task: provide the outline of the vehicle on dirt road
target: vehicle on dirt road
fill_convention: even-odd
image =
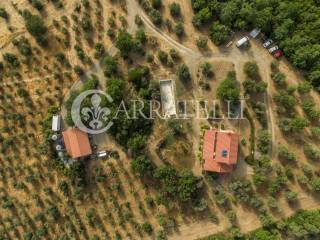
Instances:
[[[249,37],[246,36],[237,41],[236,45],[238,48],[243,46],[248,45],[249,41]]]
[[[271,39],[266,40],[263,44],[264,49],[265,48],[268,48],[273,42],[273,40]]]
[[[272,47],[268,49],[269,53],[273,53],[280,48],[277,46],[273,46],[275,47]]]
[[[283,52],[281,50],[277,50],[274,54],[273,56],[278,59],[279,57],[280,59],[283,55]]]

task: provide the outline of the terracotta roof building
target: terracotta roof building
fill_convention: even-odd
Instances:
[[[69,155],[73,158],[78,158],[87,156],[93,153],[90,144],[88,134],[76,128],[72,128],[74,129],[69,129],[63,132],[62,134],[66,149]]]
[[[203,167],[205,171],[224,173],[230,173],[233,169],[233,165],[237,163],[238,154],[238,150],[239,136],[231,131],[227,131],[207,130],[204,136],[203,155],[204,161],[204,165]]]

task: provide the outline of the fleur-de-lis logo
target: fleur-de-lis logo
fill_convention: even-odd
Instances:
[[[101,97],[97,94],[94,94],[91,98],[91,102],[92,106],[90,108],[88,107],[84,107],[81,111],[82,114],[85,121],[91,120],[89,122],[89,126],[93,129],[95,130],[100,129],[103,125],[103,121],[107,122],[106,121],[108,120],[107,116],[112,112],[106,107],[101,107],[100,105],[101,101]]]
[[[76,126],[82,130],[91,134],[98,134],[106,131],[114,124],[111,120],[107,125],[108,116],[111,112],[109,108],[101,106],[100,105],[102,101],[101,96],[104,96],[110,102],[114,101],[109,95],[102,91],[98,90],[89,90],[80,94],[74,101],[72,105],[71,111],[71,115],[72,119]],[[81,103],[89,96],[91,96],[90,100],[91,106],[81,107]],[[88,126],[81,121],[83,120],[86,122]]]

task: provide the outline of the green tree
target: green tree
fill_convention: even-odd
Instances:
[[[252,79],[256,79],[259,78],[259,69],[257,63],[253,61],[249,62],[246,62],[244,66],[244,71],[247,75],[249,77]]]
[[[240,95],[240,91],[238,86],[237,85],[236,77],[235,76],[235,72],[229,72],[227,78],[220,83],[217,89],[217,97],[222,101],[228,101],[226,100],[232,101],[236,101],[239,99]]]
[[[134,173],[138,174],[143,177],[143,176],[147,175],[151,175],[153,170],[153,166],[151,162],[146,156],[142,155],[133,159],[130,164],[131,164],[131,168]]]
[[[116,47],[120,50],[121,55],[124,57],[128,57],[133,48],[134,43],[133,42],[132,36],[125,30],[121,29],[118,33],[116,40],[116,44],[115,42]]]
[[[212,40],[214,44],[219,45],[217,46],[224,44],[228,40],[230,32],[230,30],[227,26],[220,24],[217,22],[213,24],[210,29],[210,34],[211,40]]]
[[[118,71],[118,64],[117,60],[113,57],[109,56],[107,56],[103,59],[102,63],[104,71],[104,75],[107,77],[116,76]]]
[[[44,23],[42,19],[38,16],[37,15],[33,15],[29,12],[25,10],[23,13],[23,16],[24,18],[27,31],[33,36],[40,45],[45,45],[46,43],[46,38],[47,28]]]
[[[175,34],[180,38],[185,34],[185,32],[183,24],[181,22],[177,24],[174,29]]]

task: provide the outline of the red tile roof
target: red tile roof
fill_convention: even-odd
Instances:
[[[238,148],[239,136],[231,131],[227,131],[207,130],[205,133],[204,138],[203,153],[203,157],[205,161],[203,166],[205,171],[219,172],[222,173],[227,172],[231,172],[233,168],[232,165],[237,163],[238,152]]]
[[[63,132],[63,137],[66,149],[69,155],[73,158],[77,158],[87,156],[91,154],[92,154],[92,152],[88,136],[88,134],[76,128],[72,129],[69,129]]]

